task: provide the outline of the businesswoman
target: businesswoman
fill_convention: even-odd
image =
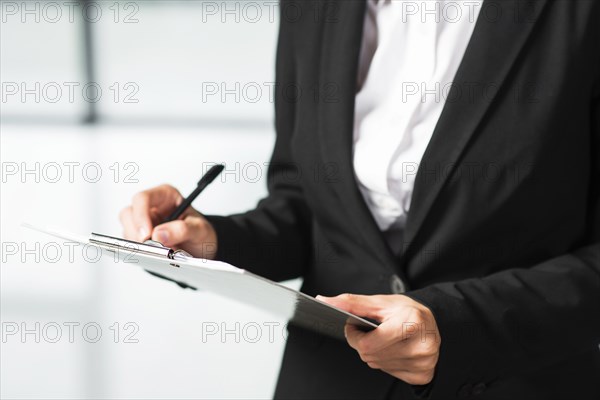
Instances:
[[[281,1],[281,22],[276,71],[276,141],[268,178],[269,195],[250,212],[227,217],[205,216],[190,208],[179,221],[155,226],[183,200],[177,189],[165,185],[137,194],[121,215],[126,237],[140,241],[149,237],[201,257],[226,261],[275,280],[303,277],[302,291],[353,313],[378,320],[382,324],[369,334],[346,327],[347,343],[290,326],[275,398],[487,399],[600,399],[600,16],[600,2],[527,0],[470,2],[344,1]]]

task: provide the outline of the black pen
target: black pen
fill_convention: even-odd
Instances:
[[[207,173],[202,177],[198,183],[196,188],[177,208],[163,223],[170,222],[178,219],[191,204],[205,188],[217,178],[224,169],[224,165],[218,164],[211,167]]]

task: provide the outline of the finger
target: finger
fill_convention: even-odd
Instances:
[[[160,242],[164,245],[170,247],[174,247],[193,240],[194,241],[201,242],[206,235],[206,226],[204,222],[201,218],[188,216],[183,220],[178,220],[159,225],[153,230],[152,239]]]
[[[375,329],[366,333],[361,331],[356,326],[347,325],[347,329],[346,333],[349,344],[359,352],[363,356],[371,356],[386,350],[391,346],[395,346],[394,351],[398,357],[404,357],[403,352],[407,350],[407,346],[402,345],[403,339],[401,327],[396,320],[391,319],[383,322]]]
[[[164,245],[170,247],[180,244],[189,240],[190,236],[190,230],[186,223],[182,220],[178,220],[160,225],[155,228],[152,234],[152,239],[158,241]]]
[[[119,217],[121,224],[123,228],[123,238],[130,240],[137,240],[138,236],[137,229],[134,223],[132,213],[132,209],[130,206],[125,208],[120,212]]]
[[[132,216],[136,233],[136,239],[139,241],[147,240],[152,229],[152,224],[150,208],[150,196],[148,192],[140,192],[133,197],[132,202]]]
[[[341,295],[334,297],[317,296],[317,299],[348,312],[358,316],[370,318],[377,320],[382,320],[383,318],[382,311],[384,308],[382,297],[377,295],[370,296],[351,294],[341,294]]]
[[[367,333],[363,331],[355,325],[350,324],[346,324],[344,328],[344,333],[349,346],[358,351],[359,344],[361,340],[363,340]]]
[[[401,340],[374,352],[367,354],[363,354],[359,352],[363,361],[370,363],[375,363],[381,370],[402,370],[414,372],[425,372],[435,368],[439,355],[438,347],[431,343],[412,338],[407,340]],[[365,339],[361,345],[363,349],[368,345]]]
[[[397,343],[397,336],[392,332],[388,332],[382,324],[377,328],[369,332],[365,332],[356,326],[349,324],[347,324],[345,328],[345,334],[349,345],[360,353],[361,357],[371,357],[375,355],[394,344]]]
[[[384,356],[384,359],[377,357],[368,360],[377,364],[381,370],[402,370],[407,372],[420,373],[427,372],[435,368],[437,361],[437,357],[433,356],[405,359],[407,358],[399,358]]]
[[[171,210],[175,208],[177,203],[181,201],[181,196],[177,190],[167,185],[164,185],[153,189],[136,194],[132,201],[132,210],[133,220],[136,228],[137,240],[143,241],[150,237],[153,225],[152,217],[154,213],[161,215],[165,215]]]

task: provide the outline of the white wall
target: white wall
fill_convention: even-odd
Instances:
[[[272,394],[285,339],[285,322],[246,306],[210,294],[182,290],[170,283],[152,277],[134,266],[103,261],[89,263],[79,247],[70,252],[65,242],[19,228],[22,222],[54,226],[85,234],[92,231],[120,235],[118,213],[137,191],[168,181],[185,193],[192,190],[203,169],[203,163],[224,162],[229,170],[193,204],[204,213],[227,214],[251,209],[265,193],[265,166],[273,146],[272,105],[266,90],[258,102],[243,95],[202,97],[203,82],[229,85],[272,82],[277,23],[267,15],[273,4],[257,3],[265,13],[263,18],[250,23],[239,2],[228,2],[235,12],[224,18],[206,2],[137,2],[136,23],[124,26],[107,17],[93,24],[97,49],[97,83],[109,94],[111,85],[132,82],[138,86],[137,103],[126,103],[105,95],[99,103],[100,123],[95,125],[78,124],[88,105],[79,93],[73,102],[64,97],[54,104],[42,93],[39,103],[32,95],[2,98],[0,137],[2,180],[0,204],[2,263],[0,270],[0,316],[3,334],[0,352],[0,398],[269,398]],[[46,84],[50,82],[86,83],[80,65],[80,21],[49,23],[42,14],[39,22],[26,15],[26,22],[2,1],[3,19],[0,38],[2,83]],[[225,334],[203,335],[213,328],[230,330]],[[101,2],[105,16],[112,16],[109,2]],[[102,336],[93,344],[97,326],[101,328]],[[133,11],[120,2],[121,14]],[[103,175],[95,182],[98,169]],[[63,336],[56,337],[58,325]],[[127,341],[125,336],[137,330]]]

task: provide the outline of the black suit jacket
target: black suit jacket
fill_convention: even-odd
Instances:
[[[412,387],[382,372],[370,369],[347,344],[291,326],[275,397],[288,398],[412,398],[425,395],[433,399],[474,398],[501,399],[600,399],[600,1],[485,1],[470,42],[439,121],[419,168],[400,255],[395,257],[379,231],[357,187],[352,165],[353,117],[365,1],[283,1],[277,62],[276,119],[277,138],[269,173],[269,196],[250,212],[230,217],[210,217],[218,233],[219,258],[275,280],[304,277],[302,290],[311,295],[335,295],[346,292],[365,294],[392,293],[391,278],[399,274],[409,285],[407,295],[431,308],[442,336],[441,353],[434,381],[425,387]]]

